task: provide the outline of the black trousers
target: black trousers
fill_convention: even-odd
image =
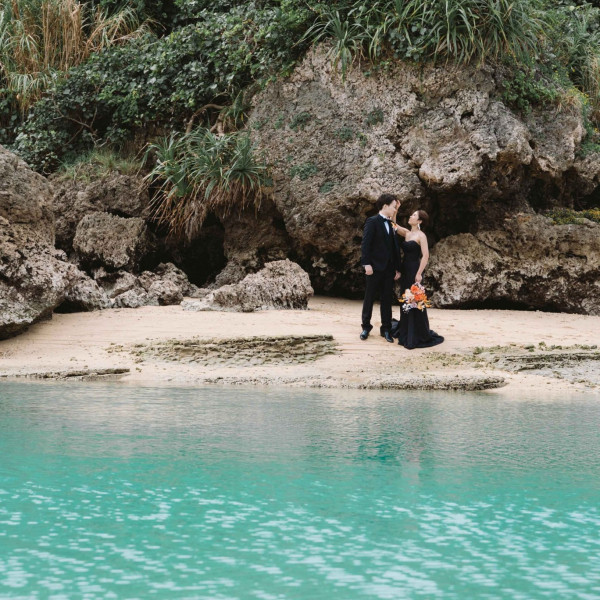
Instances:
[[[383,271],[378,271],[374,270],[373,275],[366,275],[366,288],[362,312],[362,328],[370,332],[372,328],[371,321],[373,305],[377,291],[380,295],[381,333],[391,330],[392,309],[392,305],[395,271],[393,265]]]

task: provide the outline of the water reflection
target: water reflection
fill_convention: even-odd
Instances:
[[[553,402],[535,398],[519,401],[492,394],[390,393],[143,388],[114,385],[24,385],[1,383],[0,398],[0,596],[29,598],[62,597],[115,597],[172,598],[415,598],[597,598],[600,575],[599,505],[600,501],[600,409],[593,396]]]
[[[178,457],[193,453],[240,460],[265,461],[278,459],[372,461],[389,466],[411,464],[426,469],[442,464],[501,466],[515,470],[559,467],[577,462],[581,467],[598,467],[598,427],[600,423],[600,405],[593,396],[578,398],[576,406],[571,402],[508,402],[500,395],[443,393],[373,393],[345,391],[342,398],[338,392],[229,390],[220,388],[200,389],[137,388],[114,385],[46,385],[1,383],[0,408],[4,437],[14,435],[17,446],[21,435],[28,435],[30,443],[43,445],[44,451],[61,455],[131,457],[153,455]]]

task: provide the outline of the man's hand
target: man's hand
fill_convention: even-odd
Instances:
[[[372,275],[373,273],[373,269],[371,265],[365,265],[365,271],[366,275]]]
[[[400,272],[396,271],[395,274],[394,280],[397,281],[400,277]]]

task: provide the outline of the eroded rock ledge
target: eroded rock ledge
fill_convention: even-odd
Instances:
[[[83,310],[105,308],[108,304],[99,286],[75,266],[67,261],[64,252],[54,249],[54,215],[52,209],[52,188],[47,180],[29,169],[25,163],[14,155],[0,147],[0,340],[18,334],[34,322],[50,317],[54,309],[65,302],[69,302]]]
[[[497,302],[532,308],[596,315],[600,315],[600,224],[589,221],[575,225],[554,225],[551,220],[543,216],[527,213],[506,218],[503,229],[479,231],[474,234],[466,233],[444,238],[433,249],[428,270],[428,280],[431,285],[433,303],[438,307],[468,307],[483,303]]]
[[[377,379],[362,383],[340,380],[330,377],[296,377],[242,376],[220,376],[203,378],[203,383],[227,385],[283,385],[293,387],[316,388],[331,388],[377,390],[436,390],[459,391],[478,391],[499,388],[507,384],[503,377],[491,376],[444,376],[426,375],[412,378],[404,378]]]
[[[67,381],[95,381],[119,379],[130,372],[130,368],[99,368],[95,369],[90,369],[57,370],[41,371],[28,371],[12,373],[0,373],[0,378],[13,379],[31,379],[44,380]]]
[[[331,335],[311,335],[309,336],[260,336],[223,339],[209,339],[195,338],[184,340],[170,340],[131,346],[113,346],[107,351],[129,353],[139,361],[145,360],[190,363],[212,366],[226,364],[232,366],[246,366],[270,364],[298,364],[313,361],[326,355],[336,353],[336,348]]]

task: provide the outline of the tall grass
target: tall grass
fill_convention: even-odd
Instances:
[[[574,6],[568,11],[556,11],[553,15],[554,43],[559,56],[565,64],[570,78],[577,87],[586,94],[594,111],[598,114],[600,105],[600,9],[587,4],[582,6]]]
[[[219,136],[201,127],[184,134],[172,133],[149,146],[146,157],[154,156],[155,166],[145,179],[158,188],[152,204],[152,215],[157,222],[167,227],[171,235],[191,239],[195,237],[208,213],[212,211],[225,216],[235,208],[242,208],[250,204],[259,205],[269,180],[266,165],[262,164],[255,158],[253,146],[247,133],[239,132]]]
[[[127,7],[111,15],[99,8],[91,9],[87,3],[76,0],[0,0],[0,72],[6,89],[17,97],[21,109],[25,110],[38,98],[54,79],[85,60],[93,53],[115,44],[121,43],[140,35],[148,29],[148,23],[140,23],[135,11]]]
[[[437,0],[432,2],[421,0],[408,0],[402,13],[400,25],[408,39],[424,53],[434,57],[450,58],[465,64],[475,59],[480,61],[505,55],[520,57],[527,56],[534,52],[544,29],[544,18],[533,0]]]
[[[333,42],[331,51],[336,64],[341,64],[343,75],[355,58],[368,55],[372,59],[387,53],[403,58],[452,60],[463,64],[474,60],[483,61],[503,55],[522,56],[534,53],[545,30],[546,19],[535,0],[374,0],[368,4],[361,0],[355,0],[341,15],[339,11],[325,10],[304,36],[313,43],[328,38]]]
[[[142,164],[140,159],[136,157],[120,153],[110,148],[97,148],[78,156],[75,161],[61,164],[55,175],[55,179],[61,181],[65,180],[90,181],[95,178],[111,175],[117,172],[124,175],[138,175],[142,169]]]

